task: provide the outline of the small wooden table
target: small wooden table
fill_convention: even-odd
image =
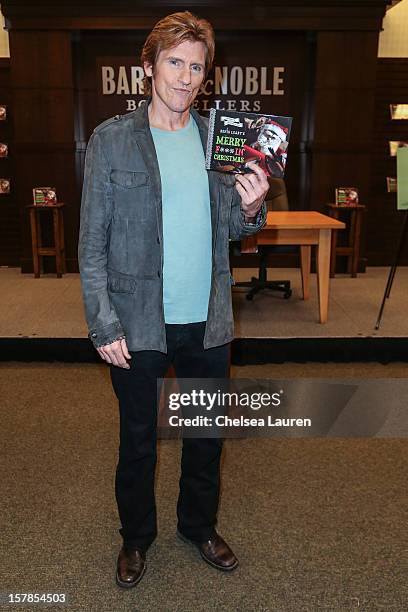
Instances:
[[[366,207],[358,204],[350,205],[338,205],[330,203],[326,205],[329,209],[329,215],[336,219],[339,219],[340,213],[350,211],[350,225],[348,237],[348,246],[337,246],[337,231],[332,232],[331,256],[330,269],[330,277],[335,277],[336,261],[337,256],[347,256],[347,271],[353,278],[357,277],[358,260],[359,256],[361,231],[362,214]]]
[[[35,278],[40,278],[40,257],[46,255],[56,257],[56,267],[57,277],[61,278],[63,273],[67,273],[66,272],[64,233],[63,210],[64,204],[63,202],[53,205],[27,205],[30,213],[30,220],[32,244],[33,262],[34,274]],[[44,211],[51,211],[53,216],[53,224],[54,246],[45,247],[42,245],[40,213]]]
[[[260,245],[300,245],[303,299],[307,300],[310,296],[311,245],[317,245],[317,258],[316,262],[319,306],[319,317],[320,323],[326,323],[328,318],[329,283],[331,236],[332,230],[345,229],[344,223],[326,215],[313,211],[269,211],[267,215],[267,223],[260,231],[248,239]]]

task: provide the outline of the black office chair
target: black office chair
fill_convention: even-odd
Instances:
[[[282,253],[293,252],[293,247],[276,245],[258,245],[259,267],[258,278],[252,277],[250,281],[242,281],[233,283],[235,287],[249,287],[251,288],[246,295],[246,300],[252,300],[255,295],[260,291],[266,289],[282,293],[285,299],[291,298],[292,292],[289,280],[267,280],[267,262],[269,253]],[[270,188],[266,200],[267,210],[288,210],[289,208],[285,184],[283,179],[272,178],[270,181]],[[231,253],[235,255],[241,255],[240,243],[232,243]]]

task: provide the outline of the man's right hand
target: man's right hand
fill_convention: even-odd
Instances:
[[[127,363],[126,359],[131,359],[126,343],[126,339],[122,339],[114,342],[110,344],[97,348],[97,350],[102,359],[116,366],[121,367],[126,369],[130,369],[130,365]]]

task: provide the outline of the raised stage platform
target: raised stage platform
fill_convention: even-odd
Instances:
[[[293,268],[268,270],[268,279],[291,280],[293,295],[288,301],[279,294],[266,291],[260,293],[251,301],[245,300],[246,288],[232,287],[235,321],[235,339],[232,345],[231,362],[236,365],[263,363],[280,363],[286,361],[376,361],[380,362],[408,361],[408,267],[402,267],[397,270],[390,298],[386,304],[381,327],[377,332],[374,328],[388,275],[389,268],[369,268],[355,279],[341,274],[330,280],[329,320],[326,324],[319,324],[316,279],[316,274],[311,274],[311,298],[307,301],[302,300],[300,270]],[[37,279],[30,274],[22,274],[20,268],[0,268],[0,328],[1,360],[90,362],[100,360],[87,337],[87,330],[84,318],[79,274],[66,274],[61,280],[50,274]],[[251,269],[235,269],[233,278],[237,281],[247,280],[257,272]]]

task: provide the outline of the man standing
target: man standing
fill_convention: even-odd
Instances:
[[[238,240],[259,230],[266,221],[265,196],[269,187],[265,173],[255,165],[252,174],[230,175],[204,170],[208,123],[191,106],[212,64],[214,55],[214,33],[210,24],[186,11],[170,15],[159,21],[146,40],[141,57],[145,73],[145,90],[149,97],[136,111],[107,120],[96,128],[91,136],[86,153],[78,256],[86,316],[90,337],[100,356],[109,364],[113,388],[119,402],[120,420],[120,444],[115,486],[123,543],[117,562],[116,583],[123,588],[133,587],[141,580],[146,567],[146,551],[157,535],[154,483],[156,461],[157,379],[163,377],[172,363],[179,378],[228,378],[230,341],[234,338],[229,259],[229,239]],[[196,546],[204,560],[217,569],[229,571],[237,567],[238,559],[215,529],[219,495],[222,439],[183,439],[179,496],[177,506],[177,532],[180,538]]]

